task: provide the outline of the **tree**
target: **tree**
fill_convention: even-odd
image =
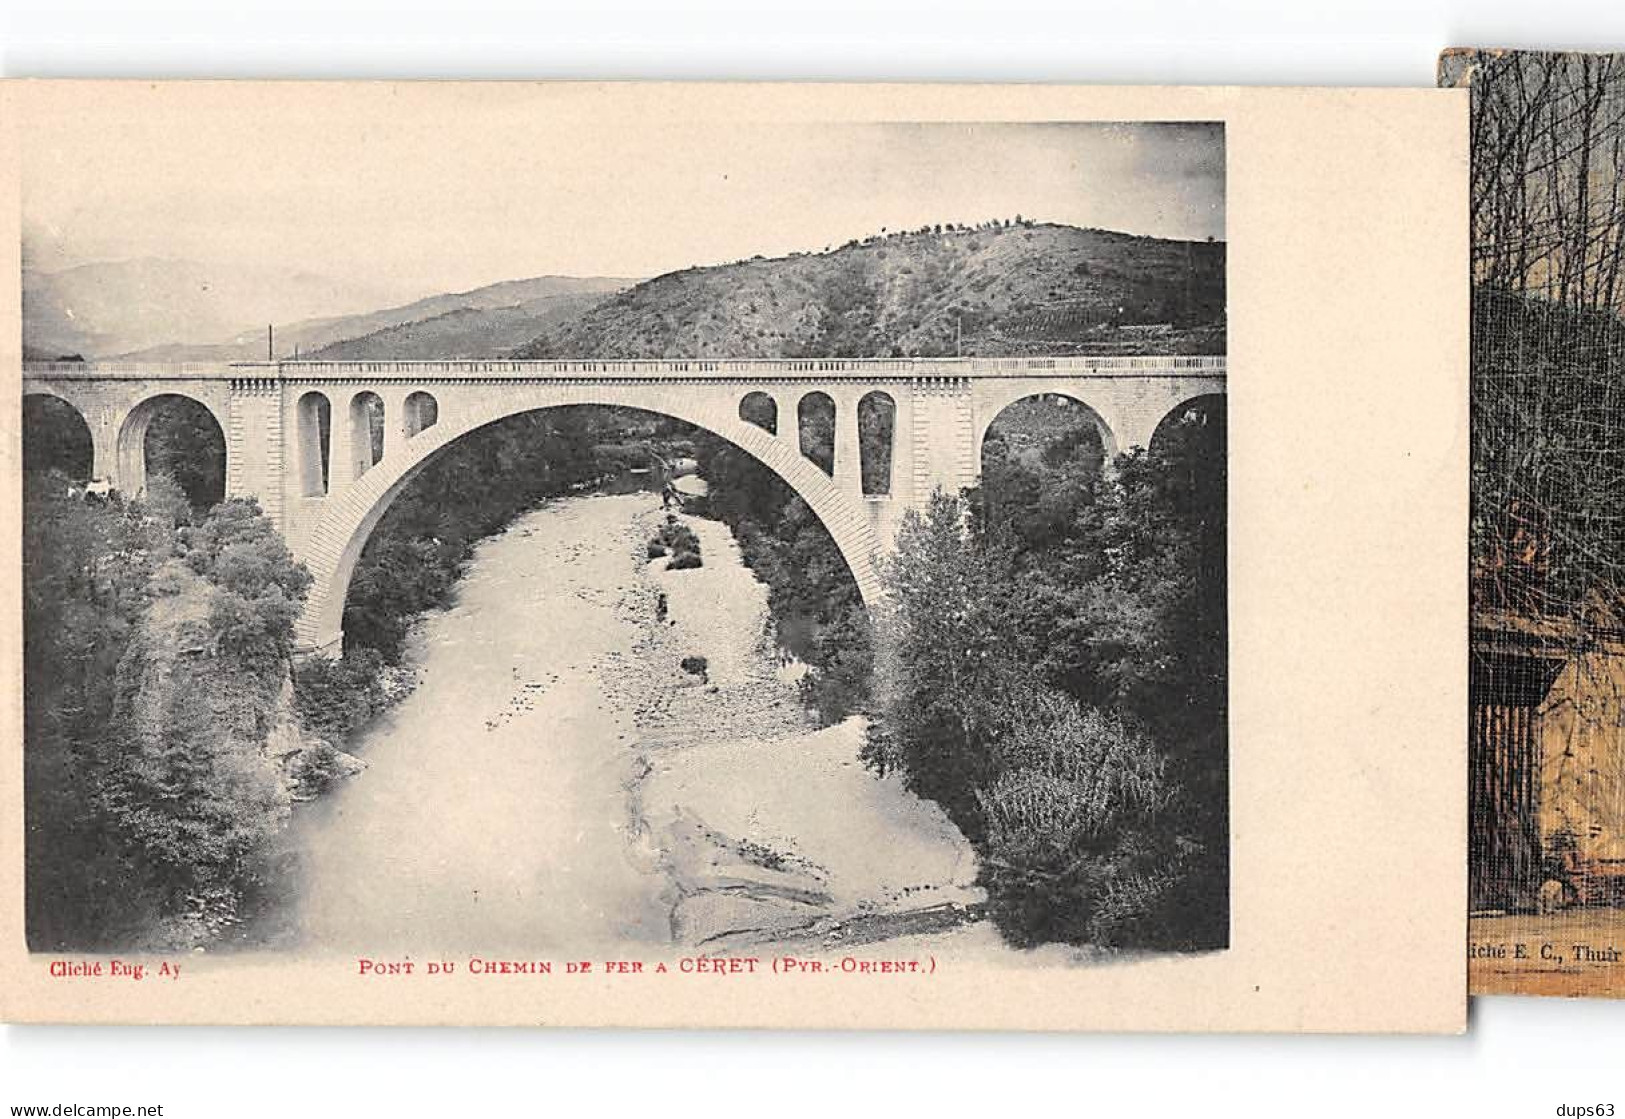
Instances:
[[[1194,405],[1165,423],[1151,451],[1136,449],[1103,471],[1098,435],[1082,411],[1039,399],[996,420],[985,445],[982,484],[963,501],[937,494],[924,517],[906,516],[886,578],[889,596],[878,655],[879,715],[865,749],[866,762],[883,772],[900,771],[912,789],[939,802],[978,847],[994,920],[1015,944],[1046,941],[1189,948],[1223,945],[1227,936],[1227,852],[1223,413],[1214,403]]]
[[[1470,69],[1472,76],[1472,150],[1470,212],[1475,279],[1485,286],[1521,294],[1534,293],[1579,306],[1617,307],[1621,263],[1625,258],[1625,68],[1617,56],[1567,53],[1485,51],[1452,55],[1449,64],[1457,73]]]
[[[278,533],[253,499],[234,499],[217,506],[202,524],[185,532],[182,537],[188,567],[212,583],[216,592],[211,599],[212,640],[221,648],[257,668],[268,670],[285,665],[291,654],[293,627],[312,579],[307,570],[295,562]]]
[[[148,578],[169,550],[171,530],[134,504],[89,502],[71,496],[66,475],[30,472],[24,476],[23,621],[25,880],[27,937],[32,951],[87,949],[133,943],[155,918],[158,902],[145,891],[132,850],[109,825],[100,803],[105,752],[102,744],[116,704],[115,673],[145,607]]]
[[[885,571],[888,593],[878,674],[880,718],[865,751],[866,760],[881,772],[900,771],[911,790],[942,805],[963,831],[976,836],[982,829],[975,792],[993,773],[988,747],[1006,728],[1007,714],[1000,701],[1020,676],[1018,636],[1009,630],[1011,588],[985,556],[966,546],[964,531],[966,511],[961,500],[938,491],[931,497],[924,516],[908,510],[899,529],[895,555]]]
[[[148,475],[166,475],[186,497],[195,510],[202,513],[224,499],[226,446],[223,433],[208,408],[188,398],[173,396],[160,399],[144,436]]]
[[[1625,333],[1620,322],[1622,266],[1625,262],[1625,67],[1617,56],[1532,52],[1463,52],[1447,56],[1447,78],[1472,74],[1470,221],[1473,253],[1472,387],[1474,604],[1477,609],[1565,615],[1585,629],[1611,625],[1625,591],[1625,534],[1616,510],[1625,478],[1616,390],[1625,367]]]

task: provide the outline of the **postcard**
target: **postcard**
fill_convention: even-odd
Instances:
[[[1456,1032],[1464,1026],[1467,760],[1467,93],[1463,91],[700,84],[22,81],[0,85],[7,259],[7,516],[22,528],[3,568],[19,608],[0,646],[14,681],[0,788],[0,1010],[9,1021]],[[1508,545],[1506,564],[1546,562],[1538,526]]]
[[[1625,614],[1625,526],[1619,514],[1625,499],[1625,322],[1621,271],[1625,242],[1625,55],[1460,50],[1442,56],[1440,84],[1470,88],[1472,100],[1472,555],[1469,956],[1473,989],[1480,993],[1625,996],[1625,669]]]

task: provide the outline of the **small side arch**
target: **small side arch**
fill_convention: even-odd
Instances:
[[[773,396],[768,393],[758,390],[746,394],[739,402],[738,413],[740,419],[754,425],[771,434],[778,434],[778,405]]]
[[[229,450],[225,435],[226,425],[221,416],[205,401],[186,394],[166,391],[145,398],[128,412],[120,428],[116,445],[117,469],[114,485],[126,494],[137,495],[145,490],[151,468],[156,467],[174,475],[194,505],[207,507],[225,496]],[[155,430],[170,437],[162,447],[152,446]]]
[[[1045,430],[1059,430],[1067,428],[1092,436],[1099,446],[1095,451],[1102,466],[1109,464],[1118,452],[1112,428],[1095,409],[1074,395],[1056,391],[1040,391],[1023,394],[1005,402],[983,427],[977,446],[977,462],[984,463],[988,440],[996,426],[1007,425],[1020,418],[1029,442]],[[1076,442],[1071,449],[1083,449]]]
[[[332,439],[332,407],[330,398],[321,390],[309,390],[300,397],[295,408],[299,490],[303,497],[317,497],[325,495],[330,487]]]
[[[895,451],[896,402],[888,392],[876,389],[866,394],[859,400],[856,413],[859,441],[861,486],[864,496],[885,496],[891,494],[894,455]]]
[[[385,447],[385,406],[381,396],[370,390],[363,390],[352,395],[348,410],[348,428],[351,459],[349,477],[357,480],[382,459]]]
[[[1147,454],[1175,479],[1196,505],[1222,510],[1227,500],[1228,453],[1226,423],[1226,397],[1221,394],[1203,394],[1186,399],[1166,414],[1159,422],[1148,442]]]
[[[72,402],[51,392],[25,391],[22,412],[22,458],[24,471],[28,473],[58,470],[75,482],[90,481],[96,467],[93,435],[88,420]]]
[[[800,399],[797,409],[797,442],[802,456],[815,465],[827,476],[834,476],[837,413],[833,398],[826,393],[814,390],[805,394]]]
[[[428,391],[418,390],[407,395],[403,403],[403,429],[407,438],[411,438],[436,424],[439,419],[439,411],[437,399]]]
[[[1201,393],[1185,399],[1172,408],[1160,419],[1149,440],[1148,451],[1155,451],[1164,446],[1178,428],[1192,425],[1202,428],[1211,429],[1222,445],[1226,420],[1226,396],[1221,393]]]

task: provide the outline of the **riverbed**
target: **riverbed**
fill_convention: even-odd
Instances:
[[[774,641],[764,587],[744,565],[727,526],[694,516],[681,518],[700,538],[703,567],[674,571],[645,551],[665,515],[654,495],[637,493],[560,499],[521,517],[477,549],[451,608],[422,619],[407,657],[418,687],[347,745],[368,767],[296,813],[288,835],[295,889],[275,945],[316,951],[537,953],[693,946],[716,952],[776,941],[810,944],[927,936],[979,956],[1008,954],[979,912],[975,852],[939,808],[908,793],[896,778],[878,779],[861,765],[862,719],[818,729],[796,698],[797,666]]]

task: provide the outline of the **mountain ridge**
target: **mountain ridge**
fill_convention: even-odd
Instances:
[[[839,248],[689,267],[640,281],[614,277],[539,276],[428,296],[374,311],[314,317],[275,328],[276,353],[318,360],[523,358],[989,356],[1137,353],[1222,353],[1225,345],[1225,242],[1177,240],[1019,219],[968,226],[950,223],[850,240]],[[265,356],[265,336],[257,331],[210,343],[168,343],[116,355],[125,360],[255,360]]]
[[[934,227],[850,241],[836,250],[688,268],[651,278],[608,298],[579,317],[513,350],[521,358],[635,358],[917,356],[1156,352],[1207,353],[1224,351],[1225,243],[1180,241],[1017,219],[974,227]]]

